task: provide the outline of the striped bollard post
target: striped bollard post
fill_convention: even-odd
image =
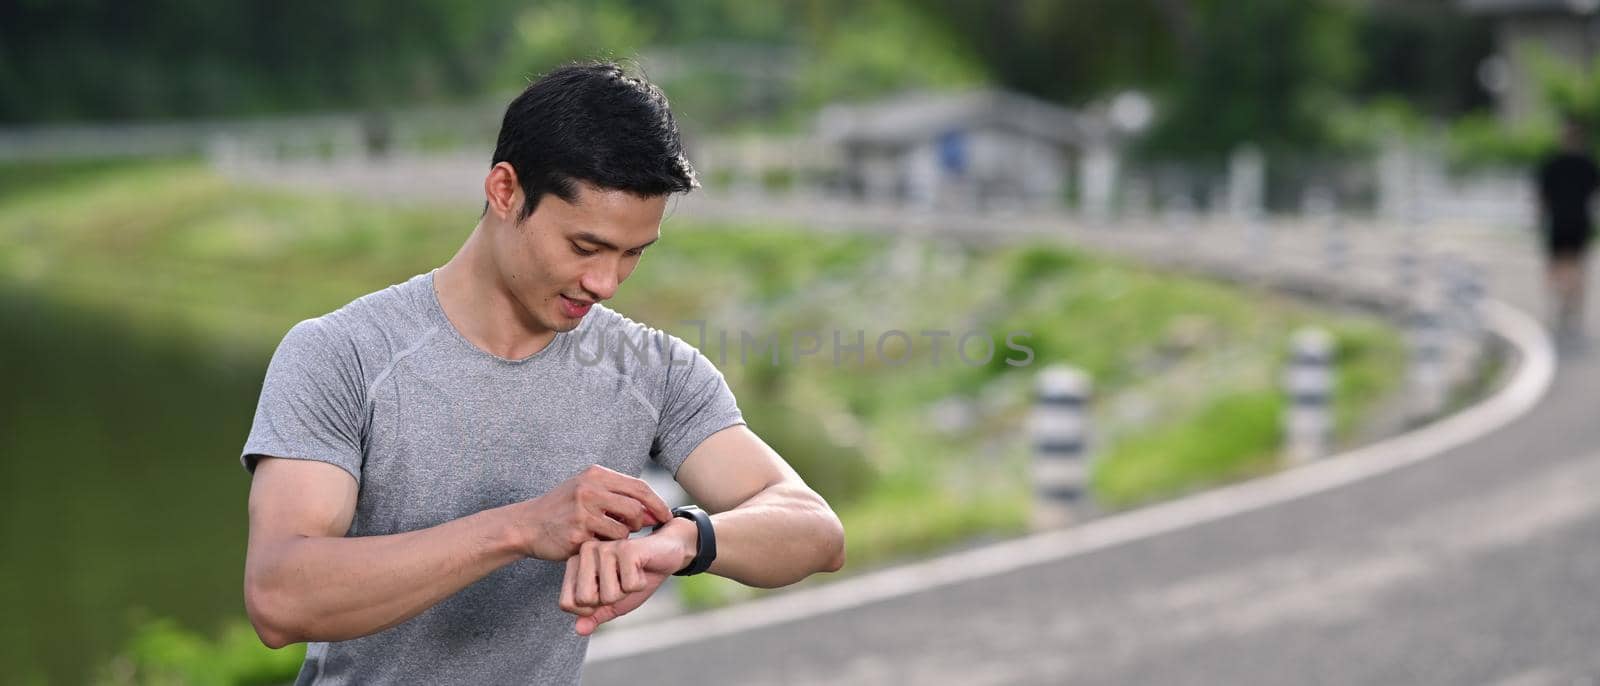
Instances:
[[[1031,430],[1034,448],[1032,475],[1034,495],[1034,527],[1040,529],[1059,527],[1083,518],[1089,513],[1087,417],[1091,383],[1087,374],[1072,367],[1054,366],[1043,371],[1039,377]]]
[[[1410,418],[1414,423],[1437,415],[1444,409],[1448,390],[1445,370],[1446,332],[1441,319],[1437,303],[1429,299],[1424,299],[1413,307],[1408,318],[1406,330],[1410,352],[1408,376],[1408,388],[1411,399]]]
[[[1284,417],[1285,427],[1286,453],[1293,464],[1306,463],[1326,456],[1331,451],[1333,424],[1331,405],[1334,387],[1333,369],[1335,344],[1331,335],[1321,329],[1308,328],[1297,331],[1292,337],[1290,357],[1284,380],[1288,402]]]

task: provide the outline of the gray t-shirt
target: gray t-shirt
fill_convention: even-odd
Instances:
[[[558,334],[545,349],[523,360],[507,360],[480,350],[460,335],[443,314],[430,272],[358,299],[332,313],[299,323],[288,332],[270,362],[242,461],[251,470],[258,455],[324,461],[348,471],[360,485],[350,536],[386,535],[427,528],[483,510],[537,497],[594,463],[636,477],[651,459],[673,473],[705,437],[744,420],[721,373],[691,345],[596,304],[575,330]],[[408,621],[384,631],[354,640],[310,644],[298,683],[554,684],[577,683],[588,640],[574,633],[575,618],[557,607],[565,563],[526,559],[501,568]]]

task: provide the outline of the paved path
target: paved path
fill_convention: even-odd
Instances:
[[[1166,534],[848,609],[643,653],[604,659],[618,644],[599,640],[584,683],[894,684],[1131,684],[1438,683],[1570,684],[1600,682],[1600,601],[1594,600],[1600,577],[1600,367],[1591,356],[1567,355],[1547,396],[1531,413],[1480,440],[1410,467],[1316,495]],[[1526,245],[1502,236],[1454,233],[1428,236],[1428,244],[1487,261],[1495,296],[1534,313],[1541,311],[1535,257]],[[1154,230],[1077,237],[1097,246],[1190,265],[1223,258],[1250,264],[1251,239],[1240,232],[1196,232],[1185,250],[1145,250],[1144,246],[1172,242],[1173,234]],[[1305,229],[1297,239],[1281,231],[1275,249],[1314,269],[1321,242]],[[1387,278],[1386,247],[1349,277],[1373,282]]]

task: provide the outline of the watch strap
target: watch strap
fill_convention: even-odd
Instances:
[[[690,576],[705,572],[715,560],[717,553],[715,534],[710,515],[700,508],[692,504],[671,509],[672,516],[693,520],[697,529],[697,551],[695,556],[687,566],[673,574],[676,576]]]

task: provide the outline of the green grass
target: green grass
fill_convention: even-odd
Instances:
[[[1165,425],[1115,441],[1095,462],[1091,484],[1097,501],[1106,508],[1119,509],[1179,495],[1210,485],[1262,474],[1277,469],[1282,445],[1282,421],[1286,400],[1280,388],[1273,385],[1286,357],[1281,350],[1275,355],[1261,356],[1268,364],[1257,370],[1254,382],[1249,372],[1234,376],[1246,382],[1204,397],[1189,410]],[[1336,446],[1347,443],[1361,432],[1367,413],[1393,389],[1403,373],[1403,350],[1399,338],[1384,326],[1366,319],[1324,316],[1316,323],[1333,331],[1335,343],[1334,436]],[[1291,320],[1291,328],[1313,323],[1309,314]]]
[[[305,653],[305,644],[299,644],[277,651],[265,650],[247,622],[235,621],[222,627],[214,639],[186,629],[167,619],[155,619],[140,626],[123,649],[95,675],[95,686],[132,686],[136,684],[171,684],[187,686],[268,686],[290,682],[297,674]]]
[[[1314,312],[1274,297],[1045,245],[986,248],[817,232],[779,225],[697,225],[669,216],[662,237],[612,303],[618,311],[696,342],[698,319],[714,333],[704,352],[720,363],[751,425],[829,500],[846,524],[850,571],[1022,531],[1028,519],[1026,420],[1034,374],[1046,364],[1073,364],[1094,374],[1103,447],[1095,475],[1095,495],[1112,506],[1126,506],[1271,469],[1277,437],[1277,371],[1289,331],[1308,322],[1328,326],[1340,341],[1339,422],[1347,435],[1396,379],[1401,347],[1391,330],[1369,321]],[[269,354],[290,325],[445,262],[471,230],[477,212],[387,207],[346,199],[235,187],[189,163],[55,170],[0,197],[0,326],[29,334],[0,339],[13,391],[4,398],[18,429],[0,435],[7,512],[5,578],[22,580],[0,594],[30,620],[0,634],[0,661],[17,666],[39,655],[51,675],[76,675],[127,639],[130,606],[199,627],[239,619],[246,479],[236,462]],[[826,340],[822,355],[775,364],[738,363],[738,329],[787,337],[804,330],[863,331],[869,347],[864,364],[834,366]],[[686,604],[701,608],[747,594],[721,580],[694,578],[681,585]],[[912,333],[912,362],[898,368],[877,357],[872,341],[890,328]],[[967,331],[990,337],[998,351],[985,365],[961,362],[950,347]],[[978,408],[969,427],[934,427],[928,408],[941,399]],[[1030,366],[1008,366],[1005,335],[1025,331],[1034,356]],[[948,330],[939,365],[919,331]],[[1124,417],[1118,402],[1147,397],[1151,411]],[[736,335],[724,352],[713,337],[720,328]],[[27,178],[25,171],[0,169],[0,178]]]
[[[1276,392],[1262,391],[1238,393],[1215,399],[1189,419],[1118,442],[1098,464],[1093,475],[1093,489],[1099,503],[1116,509],[1178,494],[1216,482],[1232,480],[1272,470],[1277,464],[1275,453],[1281,439],[1280,419],[1284,402]]]
[[[56,194],[92,185],[105,179],[129,172],[135,172],[147,166],[147,162],[128,160],[90,160],[23,162],[0,163],[0,203],[8,202],[15,198],[35,193]]]

